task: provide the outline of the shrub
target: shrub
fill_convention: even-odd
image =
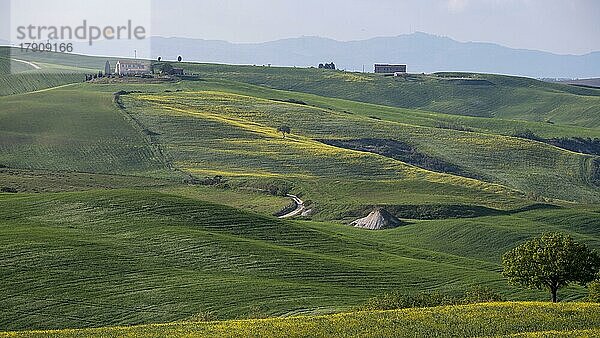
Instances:
[[[217,175],[213,177],[207,177],[200,181],[199,184],[203,185],[212,186],[219,185],[227,182],[227,180],[220,175]]]
[[[387,310],[422,307],[430,307],[446,305],[451,305],[460,303],[460,299],[453,296],[436,292],[428,293],[407,294],[395,292],[391,292],[376,296],[368,300],[362,307],[363,310]]]
[[[291,98],[287,99],[271,99],[272,101],[283,102],[296,104],[301,105],[307,105],[307,103],[303,101]]]
[[[481,286],[476,286],[465,293],[462,297],[438,292],[422,293],[411,294],[395,292],[390,292],[370,298],[361,308],[363,310],[389,310],[411,308],[432,307],[439,306],[465,304],[503,301],[503,297],[489,288]]]
[[[285,135],[291,133],[291,128],[289,126],[283,125],[279,127],[278,126],[277,131],[280,132],[283,136],[284,139],[285,137]]]
[[[217,317],[213,312],[209,311],[205,311],[198,313],[191,316],[184,321],[191,322],[206,322],[215,321],[219,319]]]
[[[481,286],[476,286],[466,292],[463,301],[468,304],[473,303],[493,302],[504,301],[503,297],[491,289],[487,287]]]
[[[585,300],[589,302],[600,303],[600,281],[596,281],[589,283],[587,286],[588,291],[588,295]]]
[[[0,192],[5,193],[16,193],[18,192],[17,189],[10,187],[1,187],[0,190]]]
[[[285,184],[280,184],[274,183],[272,184],[267,184],[265,188],[263,189],[265,190],[270,194],[274,196],[288,196],[286,195],[290,193],[291,187]]]
[[[525,130],[519,130],[515,131],[512,135],[514,137],[522,138],[532,140],[540,141],[542,139],[541,138],[537,136],[534,132],[528,129],[523,129]]]

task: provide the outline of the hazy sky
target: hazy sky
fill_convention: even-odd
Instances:
[[[475,41],[492,42],[515,48],[536,49],[564,54],[583,54],[592,51],[600,51],[600,0],[168,0],[12,0],[13,27],[16,21],[58,24],[78,24],[82,19],[95,20],[99,25],[116,18],[122,21],[128,16],[145,25],[148,20],[139,14],[152,9],[152,23],[147,31],[154,35],[226,40],[233,42],[259,42],[306,35],[326,37],[341,40],[355,40],[381,36],[392,36],[419,31],[445,36],[461,41]],[[6,36],[8,11],[6,4],[9,0],[0,0],[0,37]]]
[[[600,0],[360,0],[180,0],[170,1],[155,1],[153,10],[155,21],[152,32],[165,36],[182,36],[225,40],[235,42],[257,42],[306,35],[327,37],[342,40],[354,40],[380,36],[391,36],[419,31],[450,37],[460,41],[476,41],[493,42],[516,48],[538,49],[558,53],[580,54],[600,50]]]

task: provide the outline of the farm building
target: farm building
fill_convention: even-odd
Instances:
[[[376,64],[374,65],[375,69],[375,73],[388,74],[402,73],[406,73],[407,66],[406,65],[394,64]]]
[[[150,68],[148,64],[143,62],[131,60],[118,60],[115,66],[115,74],[124,76],[131,75],[141,75],[150,73]]]

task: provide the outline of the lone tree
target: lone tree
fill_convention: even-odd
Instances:
[[[286,134],[290,134],[291,132],[291,128],[289,126],[283,125],[279,127],[278,127],[277,131],[283,134],[283,138],[285,138]]]
[[[177,58],[177,61],[180,62],[182,61],[182,57],[180,54]]]
[[[502,260],[503,268],[503,276],[507,278],[510,284],[524,286],[530,288],[550,291],[552,302],[557,302],[557,290],[574,282],[584,285],[594,280],[600,268],[600,258],[596,252],[579,243],[575,242],[571,236],[559,233],[548,233],[536,238],[532,239],[505,253]]]

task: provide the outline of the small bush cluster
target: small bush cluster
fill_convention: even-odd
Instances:
[[[297,204],[294,202],[292,202],[286,206],[277,212],[276,211],[273,215],[277,217],[285,215],[291,212],[297,208]]]
[[[206,177],[198,182],[199,184],[208,186],[212,186],[221,185],[227,182],[227,179],[220,175],[217,175],[213,177]]]
[[[438,292],[420,293],[412,294],[396,292],[391,292],[376,296],[368,300],[365,304],[361,306],[361,310],[390,310],[410,308],[416,308],[467,304],[489,302],[495,302],[503,300],[502,296],[490,289],[485,287],[475,287],[461,296],[446,294]]]
[[[301,105],[307,105],[307,103],[303,101],[292,98],[288,98],[290,99],[270,99],[273,101],[280,102],[291,103]]]
[[[514,132],[512,136],[532,140],[546,143],[561,148],[576,152],[594,155],[600,155],[600,138],[588,138],[578,137],[568,138],[564,137],[547,139],[539,136],[529,129]]]
[[[17,193],[18,191],[17,189],[10,187],[0,187],[0,192],[5,193]]]
[[[323,143],[337,147],[354,150],[374,153],[408,163],[428,170],[459,175],[466,177],[478,179],[479,177],[473,173],[467,172],[458,166],[439,158],[420,152],[410,144],[401,141],[390,139],[365,138],[349,140],[323,139],[317,140]],[[369,117],[377,119],[377,117]]]
[[[215,313],[214,313],[210,311],[205,311],[192,315],[184,321],[189,322],[207,322],[214,321],[218,320],[218,318]]]
[[[268,185],[266,190],[272,195],[275,196],[285,196],[289,193],[290,189],[289,187],[285,186],[280,186],[272,184]]]
[[[589,283],[587,286],[588,291],[588,295],[585,299],[586,301],[596,303],[600,303],[600,281],[596,281]]]
[[[362,306],[362,310],[389,310],[409,308],[430,307],[456,304],[459,302],[455,297],[436,292],[432,293],[425,293],[409,294],[394,292],[390,292],[371,298]]]
[[[503,297],[491,289],[486,287],[476,286],[467,291],[462,298],[464,304],[478,303],[491,302],[495,302],[504,301]]]
[[[320,69],[328,69],[335,70],[336,68],[335,64],[332,61],[331,63],[319,64],[318,67]]]

